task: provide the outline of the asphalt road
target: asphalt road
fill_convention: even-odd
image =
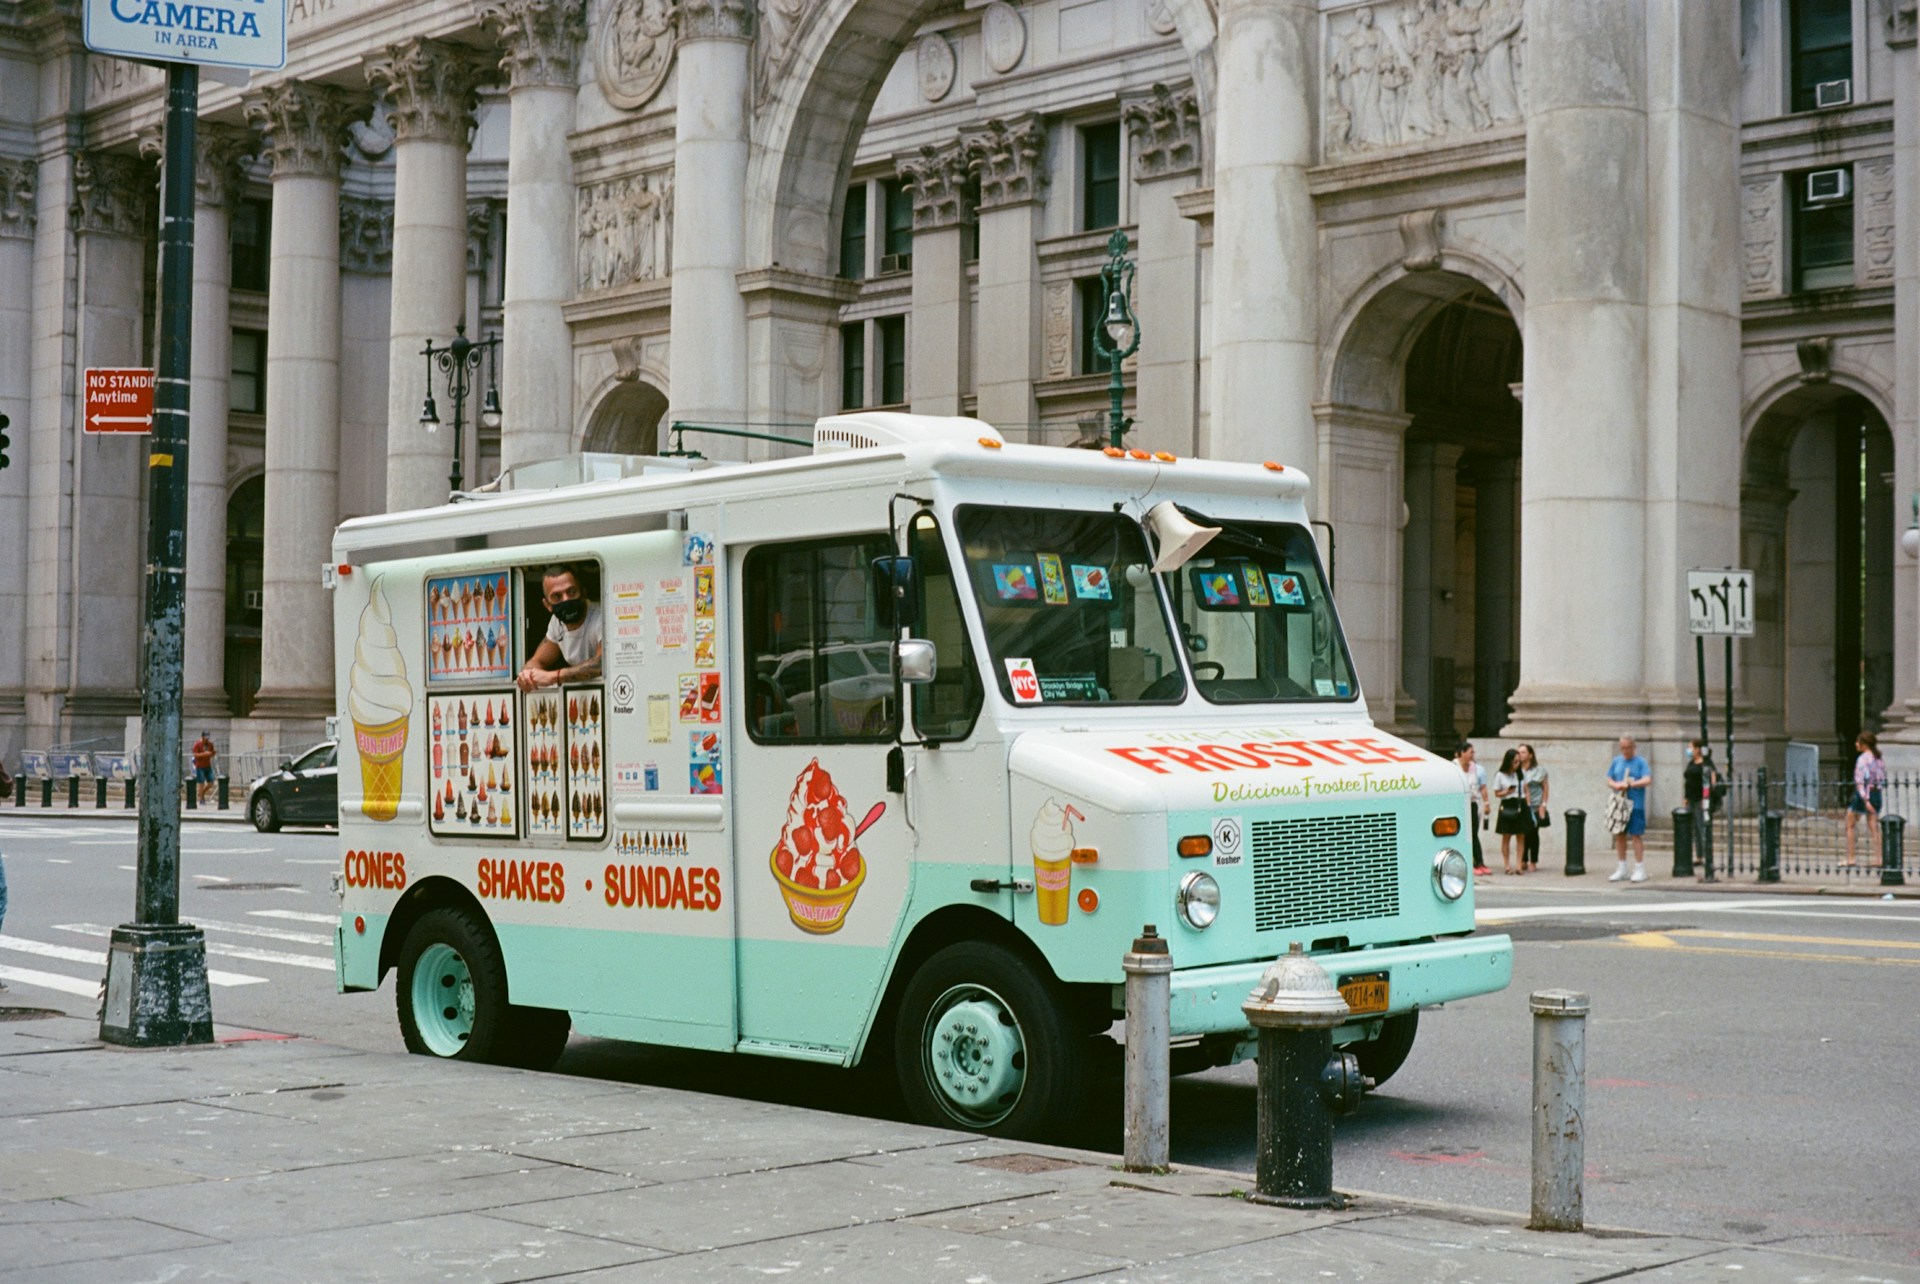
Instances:
[[[1908,1265],[1920,1262],[1920,1058],[1920,903],[1788,896],[1670,893],[1552,876],[1490,882],[1479,898],[1483,926],[1515,936],[1517,977],[1511,990],[1426,1014],[1409,1064],[1338,1128],[1335,1179],[1340,1186],[1512,1211],[1529,1205],[1530,990],[1560,986],[1589,992],[1587,1206],[1589,1223],[1774,1243]],[[183,833],[183,914],[207,929],[216,1019],[222,1025],[305,1034],[368,1050],[400,1050],[390,983],[375,995],[337,995],[330,956],[332,834],[320,832],[263,836],[234,825],[189,821]],[[1,1003],[93,1013],[105,932],[132,909],[134,837],[130,823],[42,819],[5,809],[0,816],[12,901],[0,940]],[[575,1038],[559,1071],[887,1115],[899,1109],[875,1076]],[[1253,1169],[1254,1068],[1243,1066],[1178,1079],[1173,1096],[1174,1159],[1242,1171]],[[1092,1088],[1081,1143],[1118,1149],[1118,1089],[1110,1080]]]

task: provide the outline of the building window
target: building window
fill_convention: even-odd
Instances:
[[[912,259],[913,225],[912,197],[903,184],[896,180],[886,180],[881,185],[884,203],[884,238],[880,274],[910,271]]]
[[[864,408],[866,371],[864,324],[858,322],[841,325],[840,330],[841,356],[841,408],[846,411]]]
[[[271,205],[267,200],[243,199],[233,209],[230,226],[231,250],[231,289],[264,293],[268,287],[268,265],[271,219]]]
[[[876,343],[880,367],[880,386],[879,405],[904,405],[907,401],[906,380],[906,320],[903,315],[876,320]]]
[[[1099,275],[1075,280],[1076,300],[1079,319],[1079,348],[1077,368],[1080,374],[1106,373],[1111,366],[1100,350],[1097,337],[1101,332],[1107,305],[1103,284]]]
[[[857,184],[847,188],[840,239],[840,256],[839,277],[850,280],[862,280],[867,276],[868,202],[867,185]]]
[[[1791,111],[1799,112],[1848,105],[1852,100],[1851,0],[1791,0],[1789,7],[1789,31],[1791,74]]]
[[[1841,166],[1803,172],[1788,176],[1793,196],[1793,218],[1791,244],[1795,291],[1808,291],[1851,286],[1854,282],[1854,211],[1851,167]]]
[[[229,395],[229,411],[251,414],[264,414],[265,364],[265,332],[237,329],[232,332]]]
[[[1080,132],[1083,159],[1082,182],[1082,229],[1091,230],[1118,226],[1120,218],[1120,124],[1116,121],[1082,128]]]

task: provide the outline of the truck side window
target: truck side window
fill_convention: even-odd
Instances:
[[[765,743],[832,743],[888,741],[895,737],[897,721],[891,665],[891,631],[875,611],[870,586],[871,561],[889,552],[887,536],[878,534],[759,547],[748,553],[744,566],[744,624],[748,731],[754,740]]]
[[[923,738],[935,740],[961,740],[970,734],[985,698],[951,566],[938,523],[930,513],[916,515],[909,531],[909,549],[921,578],[921,621],[914,635],[934,643],[939,660],[936,681],[915,688],[912,697],[915,728]]]

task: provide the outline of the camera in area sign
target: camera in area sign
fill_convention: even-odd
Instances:
[[[83,16],[83,41],[92,52],[149,61],[183,62],[257,70],[273,70],[286,66],[286,0],[86,0]]]

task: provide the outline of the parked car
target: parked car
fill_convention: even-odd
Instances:
[[[248,816],[260,832],[276,832],[283,823],[338,825],[337,742],[328,741],[317,746],[293,760],[283,762],[278,770],[253,781],[248,790]]]

